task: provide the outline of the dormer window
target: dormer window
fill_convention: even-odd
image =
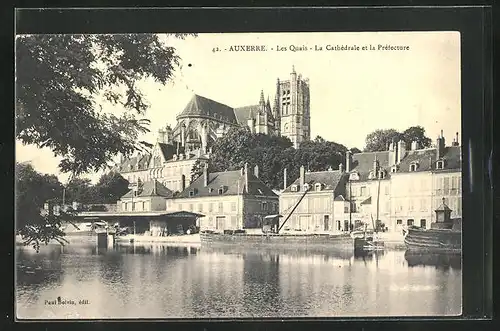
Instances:
[[[315,190],[317,191],[321,191],[322,187],[322,184],[320,183],[316,183],[315,186]]]
[[[398,169],[397,165],[393,165],[391,168],[391,173],[396,173]]]
[[[370,171],[368,177],[368,179],[374,179],[374,175],[373,171]]]
[[[211,193],[213,192],[213,188],[208,188],[208,192]]]
[[[297,185],[292,185],[291,187],[291,191],[294,192],[298,191],[297,190]]]
[[[436,169],[444,169],[444,160],[438,160],[436,163]]]
[[[350,182],[351,181],[355,181],[359,180],[359,176],[358,172],[354,171],[356,172],[352,172],[349,177]]]
[[[418,163],[416,162],[412,162],[410,165],[409,171],[412,172],[416,171],[418,168]]]
[[[173,160],[176,161],[178,157],[177,154],[174,154],[173,156]]]
[[[190,190],[192,191],[189,191],[189,197],[193,197],[195,193],[194,190]]]
[[[304,191],[307,191],[309,188],[309,184],[305,183],[307,184],[304,184],[304,189],[303,187]]]
[[[221,186],[218,190],[218,194],[221,195],[224,193],[224,186]]]
[[[385,171],[381,170],[383,171],[379,171],[378,176],[379,179],[384,179],[385,177]]]

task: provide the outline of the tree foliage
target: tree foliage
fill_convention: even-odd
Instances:
[[[22,236],[25,245],[32,245],[38,252],[41,242],[46,244],[53,239],[64,242],[64,234],[59,228],[64,217],[42,212],[45,202],[61,203],[63,187],[55,175],[43,175],[34,170],[30,164],[24,163],[17,163],[15,168],[16,174],[16,199],[15,203],[16,217],[16,233]]]
[[[407,146],[411,146],[411,143],[414,141],[418,142],[419,147],[422,148],[430,147],[432,142],[430,138],[426,137],[424,128],[420,126],[413,126],[400,133],[394,129],[380,129],[373,132],[367,135],[365,142],[366,142],[365,151],[367,152],[382,151],[386,150],[391,142],[398,142],[399,140],[403,140]]]
[[[137,83],[142,80],[148,78],[165,85],[172,77],[174,69],[180,62],[174,48],[165,44],[157,34],[132,34],[122,35],[21,35],[16,38],[16,136],[21,142],[51,149],[56,156],[62,157],[59,167],[62,171],[78,175],[86,172],[102,170],[118,152],[127,155],[142,146],[136,145],[139,135],[148,131],[149,121],[141,117],[149,106]],[[100,97],[122,108],[124,112],[109,114],[100,111]]]

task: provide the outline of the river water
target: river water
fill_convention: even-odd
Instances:
[[[103,249],[88,245],[45,245],[38,254],[31,247],[17,247],[16,252],[16,310],[18,319],[41,319],[176,318],[323,317],[429,316],[460,315],[462,303],[462,275],[460,257],[432,255],[428,256],[410,255],[403,250],[387,250],[381,253],[359,256],[345,253],[303,252],[282,250],[218,249],[193,246],[140,245],[136,244]]]

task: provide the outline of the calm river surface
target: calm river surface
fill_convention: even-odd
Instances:
[[[167,318],[322,317],[424,315],[461,315],[462,297],[462,277],[460,257],[452,258],[438,255],[422,257],[395,250],[359,257],[348,254],[317,252],[301,252],[277,250],[261,251],[205,248],[197,246],[131,245],[102,249],[87,245],[71,245],[64,247],[53,245],[42,247],[38,255],[31,247],[17,247],[17,261],[16,311],[18,319],[115,318]],[[56,304],[59,296],[62,304]]]

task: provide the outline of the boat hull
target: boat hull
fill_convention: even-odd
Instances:
[[[461,231],[446,229],[429,229],[409,228],[404,240],[407,250],[414,251],[418,251],[442,253],[461,253],[462,249],[462,235]]]
[[[354,239],[348,234],[339,234],[337,235],[323,234],[247,234],[243,233],[231,234],[209,233],[200,233],[200,241],[203,246],[233,245],[246,245],[254,247],[293,247],[297,249],[304,248],[314,248],[340,250],[354,250]]]

